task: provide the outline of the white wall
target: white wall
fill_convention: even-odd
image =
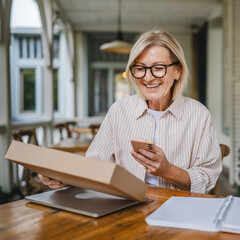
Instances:
[[[88,101],[88,66],[86,58],[86,52],[87,46],[84,45],[84,38],[82,33],[80,32],[76,32],[74,36],[75,46],[76,47],[75,52],[75,63],[74,61],[75,67],[75,73],[74,73],[76,84],[76,96],[77,116],[78,118],[82,118],[88,115],[87,105]]]
[[[191,76],[192,70],[192,38],[191,33],[181,33],[183,34],[178,33],[177,34],[173,34],[173,35],[177,40],[181,46],[184,52],[184,53],[188,68],[189,68],[189,76],[186,90],[184,95],[191,96],[192,84],[192,80]]]
[[[15,28],[20,27],[20,28],[24,27],[29,28],[40,28],[42,27],[41,20],[37,3],[33,0],[13,0],[12,4],[10,22],[10,26],[11,28]]]
[[[75,97],[74,88],[74,81],[71,77],[70,71],[71,72],[69,61],[69,57],[67,43],[66,36],[62,33],[60,36],[60,62],[59,83],[59,90],[60,94],[59,95],[59,99],[60,113],[55,115],[57,116],[55,117],[64,118],[73,118],[75,114],[74,109],[75,109],[75,105],[74,101]]]
[[[231,137],[223,133],[222,129],[223,111],[222,106],[223,108],[223,31],[221,27],[215,28],[210,28],[208,34],[208,39],[207,70],[207,106],[211,114],[212,118],[212,122],[218,136],[219,142],[227,145],[231,148]],[[223,164],[231,170],[231,165],[232,153],[228,157],[224,158]]]

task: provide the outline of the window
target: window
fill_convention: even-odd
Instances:
[[[19,46],[18,50],[19,48],[19,57],[22,58],[23,58],[23,38],[21,37],[20,36],[18,40]]]
[[[18,55],[18,59],[26,60],[27,59],[41,59],[42,57],[42,49],[41,40],[40,36],[20,36],[15,38],[18,43],[18,50],[19,54]],[[55,55],[57,55],[57,51],[59,51],[59,48],[58,48],[56,49],[55,50]],[[58,42],[57,40],[54,42]]]
[[[11,51],[11,88],[12,116],[14,121],[36,119],[42,118],[44,111],[44,103],[45,99],[44,94],[44,69],[45,63],[43,57],[41,38],[40,33],[32,32],[27,32],[20,33],[19,28],[17,32],[12,34],[11,44],[12,42]],[[60,112],[59,97],[59,91],[60,87],[59,76],[60,62],[58,58],[59,56],[59,36],[54,36],[54,55],[53,64],[54,68],[53,73],[54,108],[55,112]]]
[[[32,40],[33,39],[28,38],[26,39],[27,53],[27,58],[30,58],[30,47]],[[31,40],[31,41],[30,42],[30,40]]]
[[[122,98],[130,95],[130,89],[124,77],[125,72],[124,72],[126,64],[124,63],[97,63],[99,62],[91,64],[91,71],[89,87],[89,116],[101,116],[106,114],[113,102]]]
[[[35,69],[21,69],[20,72],[21,90],[21,94],[20,94],[22,102],[21,110],[22,112],[26,111],[30,111],[34,112],[36,109],[36,96],[35,91],[36,93],[35,80]]]
[[[93,115],[102,115],[106,113],[108,109],[108,91],[107,93],[108,87],[108,71],[105,69],[98,69],[93,71],[93,75],[94,75],[93,79],[94,84],[93,89],[93,97],[94,101],[93,110]]]
[[[130,90],[126,80],[126,72],[121,70],[115,70],[114,75],[114,100],[116,101],[122,98],[130,95]]]
[[[85,34],[88,45],[89,80],[88,83],[88,116],[98,116],[105,115],[113,102],[122,98],[130,95],[130,90],[125,78],[123,74],[125,70],[129,56],[125,54],[119,54],[103,52],[100,51],[99,48],[103,43],[109,42],[115,40],[115,33],[100,33],[94,32]],[[128,33],[124,35],[124,39],[129,43],[133,42],[137,34],[133,33]]]
[[[42,57],[42,48],[40,43],[40,39],[36,37],[33,39],[34,43],[34,58],[38,58],[39,56]]]

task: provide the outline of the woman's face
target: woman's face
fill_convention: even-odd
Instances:
[[[162,78],[154,77],[149,69],[147,69],[146,74],[142,79],[136,79],[140,92],[148,101],[149,108],[160,111],[166,110],[169,105],[170,105],[171,101],[171,87],[173,86],[174,80],[180,78],[180,71],[178,65],[173,65],[167,69],[166,75]],[[150,67],[154,65],[161,64],[168,65],[174,63],[170,59],[169,49],[161,46],[153,46],[144,50],[138,57],[134,63],[141,66]]]

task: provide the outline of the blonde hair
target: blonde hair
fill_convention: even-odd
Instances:
[[[136,79],[132,75],[129,66],[133,65],[138,56],[146,49],[152,46],[161,46],[166,48],[169,50],[170,58],[173,62],[179,62],[179,66],[181,69],[181,75],[179,79],[175,81],[172,87],[172,100],[175,100],[177,96],[181,96],[187,83],[188,73],[188,68],[185,60],[184,53],[180,45],[174,37],[169,33],[162,30],[152,30],[142,34],[133,46],[131,50],[128,62],[126,69],[126,75],[128,83],[130,87],[135,89],[135,90],[139,96],[143,97],[139,91]]]

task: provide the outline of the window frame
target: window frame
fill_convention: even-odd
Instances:
[[[90,65],[90,73],[96,70],[100,70],[103,69],[107,70],[107,75],[108,77],[107,82],[108,90],[107,88],[108,96],[108,100],[107,109],[109,109],[112,104],[113,104],[115,100],[114,92],[114,74],[115,70],[118,70],[123,69],[124,72],[127,65],[127,62],[92,62]],[[89,116],[103,116],[98,114],[95,115],[94,112],[94,80],[91,73],[90,75],[89,73],[89,96],[91,96],[93,97],[89,97],[88,108]]]
[[[42,49],[41,36],[41,29],[13,29],[11,35],[10,58],[11,84],[11,105],[12,117],[13,121],[24,121],[39,120],[44,119],[44,79],[45,61],[43,57]],[[21,69],[35,69],[35,111],[23,111],[22,104],[24,100],[22,96],[23,92],[21,88]],[[61,84],[63,84],[61,80],[60,69],[60,58],[54,58],[53,61],[53,69],[58,69],[58,95],[60,94]],[[60,115],[63,111],[63,107],[59,96],[58,97],[59,100],[58,105],[58,111],[53,114]],[[33,39],[29,41],[30,57],[26,57],[27,51],[26,52],[27,45],[27,39],[23,39],[26,38]],[[20,52],[19,39],[22,38],[23,52],[22,58],[20,56]],[[59,42],[62,35],[59,32]],[[35,48],[37,45],[37,53]],[[58,56],[60,57],[60,51]]]

